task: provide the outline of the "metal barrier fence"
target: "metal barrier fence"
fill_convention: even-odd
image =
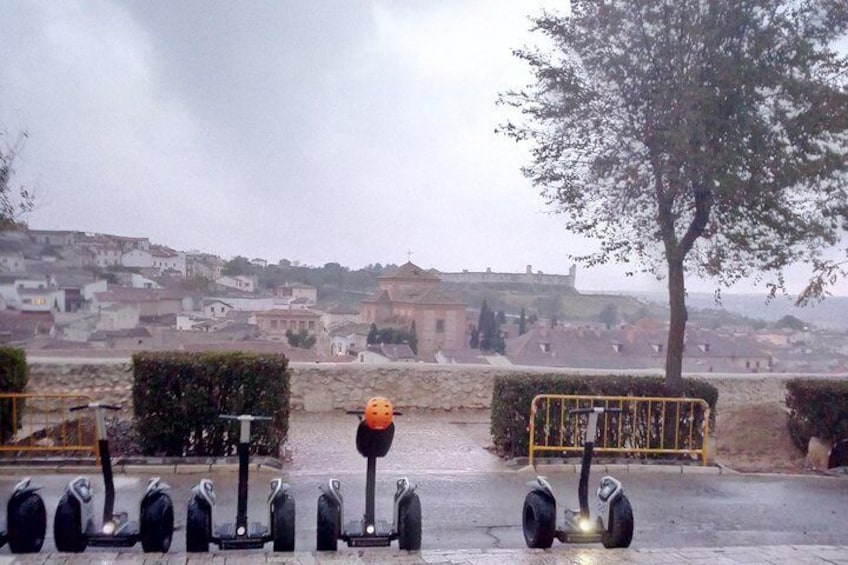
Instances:
[[[97,443],[93,428],[93,421],[85,418],[83,412],[69,412],[72,406],[91,403],[90,397],[77,394],[54,394],[0,393],[0,456],[11,456],[22,453],[29,455],[50,455],[58,453],[68,454],[73,452],[97,455]]]
[[[569,415],[569,409],[599,407],[622,409],[620,413],[605,412],[598,420],[598,431],[594,448],[595,453],[616,455],[629,459],[689,458],[700,457],[703,465],[707,464],[710,412],[708,403],[701,399],[621,396],[596,396],[544,394],[535,396],[531,405],[529,429],[529,461],[533,464],[536,453],[563,454],[582,451],[587,415]]]

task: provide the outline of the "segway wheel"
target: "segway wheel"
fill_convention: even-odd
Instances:
[[[59,501],[54,518],[54,541],[56,549],[61,552],[81,553],[87,548],[88,539],[81,527],[81,509],[77,500],[65,493]]]
[[[188,507],[186,525],[186,551],[193,553],[209,552],[209,545],[211,537],[211,508],[206,504],[193,497],[189,503]]]
[[[399,549],[403,550],[416,551],[420,550],[422,537],[422,516],[420,500],[416,492],[411,494],[400,506],[398,510],[398,533]]]
[[[36,553],[41,550],[45,537],[47,521],[46,509],[42,498],[34,492],[29,492],[22,495],[13,496],[9,503],[7,510],[7,522],[8,526],[7,539],[12,553]]]
[[[551,548],[555,534],[555,502],[551,499],[538,492],[534,491],[527,494],[524,502],[522,523],[524,536],[526,544],[529,548]]]
[[[295,502],[293,496],[283,495],[279,495],[274,500],[272,510],[273,551],[278,552],[290,552],[295,550]]]
[[[172,500],[169,495],[161,492],[143,500],[140,515],[140,537],[143,551],[147,553],[168,553],[172,541],[174,524],[174,512]]]
[[[627,548],[631,544],[634,527],[634,519],[631,505],[628,499],[623,493],[613,501],[610,516],[610,522],[606,530],[602,536],[602,542],[605,548]]]
[[[332,499],[323,493],[318,499],[317,520],[317,538],[316,549],[319,551],[336,551],[338,547],[338,539],[340,534],[341,522],[340,509]]]

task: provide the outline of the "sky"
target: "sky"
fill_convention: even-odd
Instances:
[[[218,1],[83,1],[41,2],[5,1],[0,28],[0,132],[7,143],[23,130],[28,136],[18,160],[16,180],[34,191],[37,208],[24,219],[35,229],[75,230],[141,237],[183,251],[201,250],[229,259],[238,255],[275,262],[284,259],[316,266],[335,261],[354,270],[372,263],[413,263],[442,271],[524,272],[529,264],[536,271],[565,274],[573,262],[569,256],[594,250],[594,244],[567,233],[519,168],[528,161],[527,148],[493,131],[507,116],[495,103],[500,92],[527,84],[530,72],[511,50],[534,42],[527,16],[560,4],[551,0],[355,0],[222,2]],[[666,283],[649,276],[625,277],[620,266],[577,271],[577,288],[582,291],[663,290]],[[714,285],[690,279],[689,290],[710,292]],[[804,271],[790,274],[790,287],[799,289]],[[758,292],[764,288],[741,284],[730,292]]]

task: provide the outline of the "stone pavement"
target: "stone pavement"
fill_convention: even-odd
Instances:
[[[77,555],[56,553],[27,556],[0,556],[0,564],[91,565],[105,564],[146,565],[155,563],[180,564],[213,562],[217,564],[262,564],[266,563],[314,565],[329,564],[371,564],[390,563],[394,565],[485,565],[528,564],[586,565],[603,564],[622,565],[687,564],[710,565],[836,565],[848,565],[848,546],[786,546],[707,548],[681,548],[621,549],[585,548],[575,549],[558,545],[550,550],[501,550],[503,549],[403,552],[393,549],[341,550],[337,553],[323,552],[297,552],[290,554],[253,551],[214,552],[207,554],[168,554],[146,555],[137,551],[115,552],[91,552]]]

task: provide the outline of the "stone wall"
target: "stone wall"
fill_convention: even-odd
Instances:
[[[352,409],[362,406],[371,396],[382,395],[392,399],[397,406],[429,409],[470,408],[488,408],[491,403],[492,388],[495,374],[509,372],[507,369],[481,366],[472,368],[441,365],[390,364],[384,365],[291,363],[291,395],[292,408],[310,411],[324,411],[336,409]],[[132,368],[128,362],[100,362],[95,364],[82,361],[61,363],[31,363],[27,392],[85,394],[98,401],[120,405],[129,410],[131,406]]]
[[[386,365],[291,363],[292,409],[311,411],[326,411],[336,409],[354,409],[362,406],[373,395],[382,395],[391,399],[399,407],[429,409],[490,408],[494,378],[497,374],[555,372],[550,369],[454,365],[390,364]],[[127,361],[107,361],[65,360],[65,362],[30,362],[28,392],[73,393],[86,394],[98,401],[122,405],[127,411],[131,409],[132,367]],[[783,402],[787,375],[741,375],[735,376],[703,375],[719,389],[719,410],[723,407],[764,402]]]

